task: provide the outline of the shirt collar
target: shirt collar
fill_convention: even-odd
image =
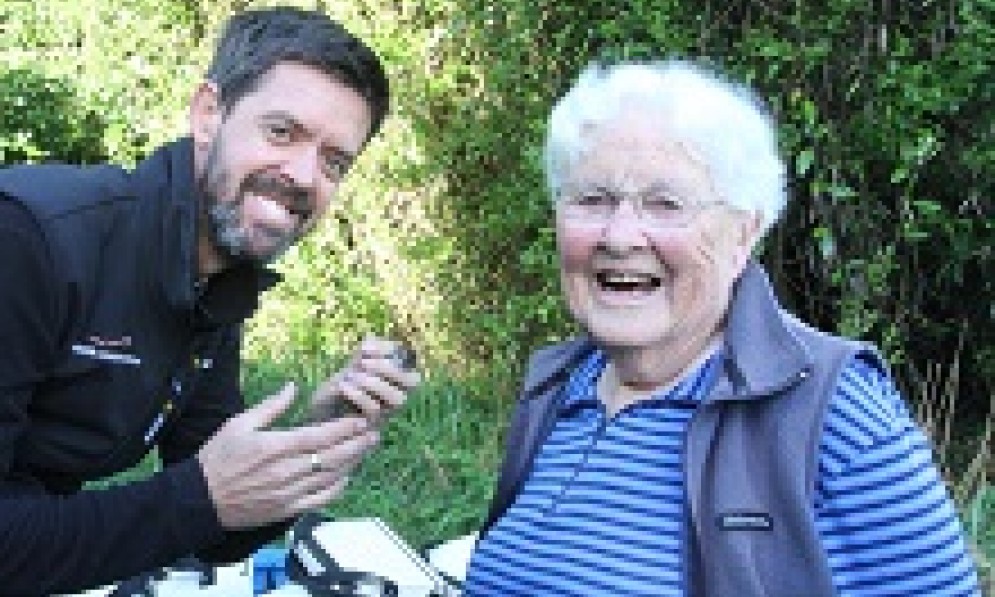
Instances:
[[[701,402],[707,394],[717,377],[721,368],[722,356],[721,346],[715,342],[702,356],[697,362],[687,369],[677,381],[662,388],[643,403],[659,405],[669,401],[682,401]],[[607,357],[601,349],[592,351],[574,370],[564,388],[558,408],[561,417],[577,410],[597,406],[599,402],[597,395],[597,381],[607,365]]]
[[[279,279],[279,275],[265,268],[245,264],[226,269],[211,277],[204,285],[196,300],[195,306],[198,322],[208,325],[239,323],[250,317],[259,306],[259,295],[274,285]]]

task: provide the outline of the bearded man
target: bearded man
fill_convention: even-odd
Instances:
[[[389,358],[398,343],[376,337],[364,341],[346,367],[319,387],[311,402],[320,412],[341,398],[356,404],[359,414],[277,431],[267,426],[294,400],[293,383],[244,413],[239,381],[241,324],[257,307],[259,294],[278,280],[266,266],[316,226],[359,153],[379,128],[388,108],[388,84],[381,64],[373,51],[324,14],[289,7],[235,14],[227,24],[204,82],[192,93],[188,137],[162,147],[132,171],[110,166],[25,165],[0,170],[0,499],[0,594],[31,595],[75,591],[125,578],[193,554],[209,561],[236,561],[281,532],[296,514],[322,506],[341,493],[351,468],[378,442],[377,423],[401,404],[419,377]],[[163,469],[144,480],[97,490],[81,490],[85,482],[115,473],[138,463],[155,446]]]

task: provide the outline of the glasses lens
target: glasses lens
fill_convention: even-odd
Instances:
[[[667,226],[678,226],[687,221],[688,210],[688,203],[675,195],[663,193],[656,193],[642,197],[641,212],[643,217],[656,225]]]
[[[566,215],[578,219],[597,221],[606,220],[610,217],[614,210],[616,202],[612,196],[601,192],[588,192],[568,196],[562,200]]]
[[[637,216],[646,224],[656,227],[678,227],[687,225],[698,211],[707,204],[696,204],[687,201],[677,195],[664,192],[632,197]],[[620,197],[604,191],[579,192],[564,196],[561,200],[560,206],[565,216],[575,220],[593,222],[606,222],[610,220],[622,200]]]

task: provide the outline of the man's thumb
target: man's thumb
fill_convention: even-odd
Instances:
[[[295,383],[291,381],[286,383],[282,389],[276,393],[269,396],[251,408],[245,411],[240,417],[242,422],[256,429],[265,427],[273,422],[291,406],[297,390]]]

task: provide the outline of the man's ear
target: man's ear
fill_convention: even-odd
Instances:
[[[191,99],[189,111],[189,125],[194,144],[202,149],[208,148],[214,141],[223,119],[223,109],[221,105],[219,91],[217,85],[210,81],[203,81],[197,88]]]

